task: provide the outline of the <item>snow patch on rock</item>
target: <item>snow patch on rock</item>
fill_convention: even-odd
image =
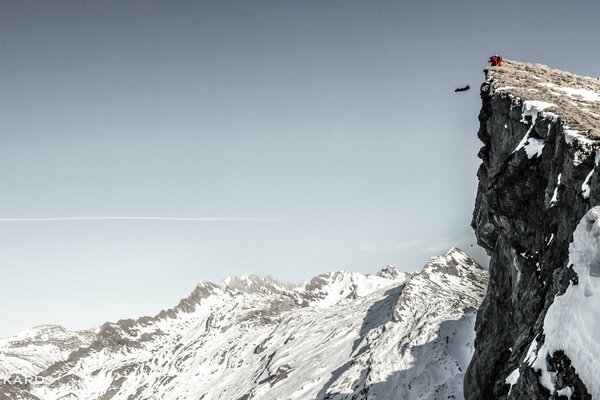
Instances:
[[[531,123],[533,124],[537,118],[540,113],[547,109],[555,106],[555,104],[548,102],[536,100],[527,100],[522,103],[522,118],[520,122],[527,123],[527,117],[531,117]]]
[[[549,390],[555,392],[556,372],[550,371],[546,363],[546,357],[561,349],[567,355],[580,378],[584,383],[593,398],[600,398],[600,382],[597,378],[597,373],[600,369],[600,343],[597,336],[600,331],[600,206],[592,209],[583,217],[573,235],[573,241],[569,248],[569,264],[578,275],[578,283],[570,285],[564,294],[556,297],[554,302],[549,308],[544,321],[545,341],[537,353],[536,359],[532,363],[532,367],[541,372],[540,383]]]
[[[508,394],[510,394],[512,390],[512,388],[517,382],[520,377],[520,373],[518,368],[514,370],[513,370],[505,380],[506,383],[510,385],[510,388]]]
[[[541,156],[544,148],[545,143],[543,139],[535,138],[531,137],[530,135],[533,129],[533,125],[515,149],[513,153],[518,151],[524,149],[527,155],[528,159]]]

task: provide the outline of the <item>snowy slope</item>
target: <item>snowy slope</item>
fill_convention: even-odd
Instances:
[[[17,371],[26,375],[35,374],[47,368],[54,363],[65,359],[72,352],[84,346],[88,346],[95,338],[94,332],[89,331],[73,332],[56,325],[42,325],[8,338],[0,338],[0,377],[7,376]]]
[[[483,298],[488,274],[458,249],[452,249],[443,256],[433,259],[420,273],[404,274],[390,266],[376,275],[366,275],[341,271],[320,275],[303,285],[283,284],[271,278],[262,278],[252,275],[228,278],[220,285],[203,282],[175,308],[161,312],[158,316],[105,324],[96,332],[97,340],[73,353],[63,361],[55,363],[41,374],[51,377],[52,384],[33,385],[25,390],[0,385],[0,393],[15,399],[26,398],[30,394],[40,399],[278,399],[462,399],[462,377],[473,350],[475,310]]]

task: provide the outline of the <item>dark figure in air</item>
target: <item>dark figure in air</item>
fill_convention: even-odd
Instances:
[[[466,87],[457,88],[456,87],[455,92],[461,92],[466,91],[470,89],[470,86],[468,85],[464,86]]]

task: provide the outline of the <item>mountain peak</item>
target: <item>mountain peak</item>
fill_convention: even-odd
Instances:
[[[387,267],[380,270],[377,274],[377,276],[378,276],[389,279],[396,279],[407,276],[406,275],[406,273],[398,271],[397,267],[396,267],[392,265],[388,265]]]
[[[466,270],[471,269],[483,269],[480,265],[463,251],[456,247],[452,247],[443,254],[443,255],[432,257],[429,263],[423,268],[426,269],[429,265],[429,267],[446,268],[455,268],[459,266]]]
[[[476,308],[485,293],[487,286],[487,272],[471,258],[458,248],[453,247],[440,256],[431,258],[421,271],[411,275],[407,280],[394,312],[394,318],[398,321],[409,319],[413,317],[412,312],[417,307],[415,303],[422,302],[427,303],[432,301],[445,303],[445,315],[450,315],[462,312],[465,308]]]
[[[284,283],[270,276],[263,277],[253,274],[244,274],[240,276],[230,276],[225,278],[220,287],[224,290],[228,290],[236,292],[257,293],[278,293],[283,291],[292,289],[295,285]]]

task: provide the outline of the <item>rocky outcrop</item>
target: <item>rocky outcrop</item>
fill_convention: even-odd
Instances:
[[[479,242],[491,256],[489,290],[477,316],[475,353],[465,377],[466,399],[589,399],[594,394],[587,369],[594,367],[578,360],[580,349],[567,351],[558,348],[548,351],[549,338],[557,334],[549,331],[548,315],[555,302],[568,291],[576,290],[581,274],[590,269],[588,265],[579,270],[573,267],[573,235],[586,213],[594,206],[600,204],[599,142],[600,114],[600,81],[559,71],[543,66],[508,61],[504,67],[493,67],[486,70],[486,80],[481,88],[482,107],[479,117],[480,125],[478,136],[484,145],[479,153],[482,163],[478,172],[479,184],[472,224]],[[572,332],[573,340],[588,332]],[[600,315],[591,315],[592,319],[600,319]]]

